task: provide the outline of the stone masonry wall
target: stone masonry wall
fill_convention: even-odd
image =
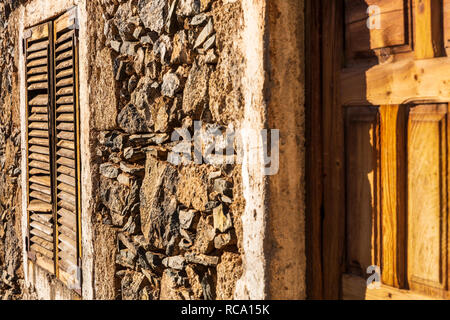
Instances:
[[[23,284],[22,249],[20,218],[21,208],[21,195],[20,178],[21,174],[20,131],[20,121],[17,68],[18,43],[17,15],[14,11],[23,1],[6,0],[0,3],[0,299],[17,299],[21,297]]]
[[[240,217],[245,205],[241,188],[241,167],[237,164],[185,164],[173,165],[167,157],[177,144],[170,140],[175,129],[187,129],[193,136],[195,121],[202,121],[203,129],[237,127],[242,119],[243,101],[241,90],[242,57],[239,48],[242,11],[239,1],[207,0],[99,0],[88,2],[90,43],[88,49],[91,54],[89,75],[92,136],[91,140],[93,177],[96,200],[94,251],[95,289],[97,299],[233,299],[235,284],[242,274],[242,235]]]

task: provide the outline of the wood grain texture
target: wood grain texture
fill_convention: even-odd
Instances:
[[[442,102],[450,102],[450,57],[439,58],[413,61],[407,60],[372,67],[368,69],[364,68],[355,68],[343,70],[341,79],[342,97],[342,103],[345,105],[387,105],[406,104],[412,102],[427,102],[431,101]]]
[[[323,253],[323,299],[338,299],[341,294],[341,276],[344,266],[344,252],[345,212],[344,153],[344,118],[340,100],[340,89],[339,82],[343,59],[343,36],[340,31],[344,21],[343,3],[339,1],[331,1],[323,5],[322,20],[325,27],[323,31],[322,63],[323,123],[323,146],[324,150],[323,165],[324,174],[323,183],[324,190],[323,203],[323,225],[322,229]]]
[[[404,288],[405,284],[405,252],[406,222],[405,218],[406,214],[406,187],[405,183],[406,143],[406,119],[407,115],[406,108],[399,106],[380,106],[381,150],[381,170],[382,192],[381,196],[382,216],[382,243],[381,266],[382,280],[384,284],[400,288]]]
[[[359,52],[368,52],[371,50],[389,47],[405,45],[407,42],[407,25],[406,21],[408,8],[405,5],[405,0],[346,0],[346,36],[347,48],[353,55]],[[375,5],[379,8],[379,13],[374,9],[370,9],[370,16],[368,12],[369,7]],[[370,30],[367,25],[371,26]]]
[[[447,234],[448,224],[448,194],[447,177],[448,173],[447,162],[447,105],[419,105],[411,109],[408,124],[408,259],[408,280],[410,288],[432,296],[443,296],[443,291],[447,286],[447,250],[448,238]]]
[[[413,14],[414,26],[414,50],[416,59],[426,59],[443,56],[442,17],[442,1],[434,0],[414,0]]]
[[[444,38],[443,38],[445,49],[446,47],[446,55],[450,57],[450,0],[443,0],[444,12],[443,11],[444,29]]]

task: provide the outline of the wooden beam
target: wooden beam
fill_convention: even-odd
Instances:
[[[343,55],[343,26],[344,20],[343,1],[323,1],[322,8],[322,22],[325,27],[322,33],[322,89],[323,125],[322,129],[323,145],[323,208],[322,227],[323,299],[339,299],[341,295],[341,275],[343,271],[344,257],[345,205],[344,162],[344,123],[343,110],[340,98],[340,71],[342,67]]]
[[[381,206],[382,210],[381,225],[382,242],[381,267],[382,280],[384,284],[399,288],[404,288],[405,284],[405,260],[406,216],[406,138],[407,107],[396,105],[394,106],[380,106],[381,158],[381,179],[382,183]]]
[[[450,102],[450,57],[444,57],[432,59],[411,61],[411,60],[395,62],[390,64],[378,65],[368,69],[359,68],[355,68],[343,70],[341,78],[342,100],[342,105],[389,105],[406,104],[412,102],[426,103],[427,102]]]
[[[426,59],[443,56],[444,50],[443,52],[442,18],[443,11],[442,1],[436,0],[414,0],[414,16],[414,50],[416,59]]]

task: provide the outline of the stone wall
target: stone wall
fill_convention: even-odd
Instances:
[[[204,130],[214,128],[225,131],[230,125],[238,125],[242,117],[241,69],[243,60],[238,47],[242,13],[240,3],[235,1],[193,0],[136,0],[132,1],[93,1],[88,6],[91,41],[89,51],[93,53],[90,72],[92,127],[95,132],[92,136],[92,172],[96,193],[94,259],[96,298],[143,299],[231,299],[242,269],[240,216],[245,205],[241,188],[241,167],[236,164],[172,164],[168,156],[176,145],[170,138],[176,129],[186,129],[194,136],[194,121],[202,121]]]
[[[21,297],[23,282],[23,272],[21,251],[22,249],[20,216],[21,208],[21,195],[20,180],[21,175],[20,130],[19,99],[17,81],[18,81],[16,64],[18,53],[16,49],[18,45],[17,15],[15,11],[22,1],[7,0],[0,3],[0,299],[17,299]]]

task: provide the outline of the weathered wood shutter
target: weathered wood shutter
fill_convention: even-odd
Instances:
[[[46,23],[28,30],[24,45],[26,49],[26,79],[27,123],[28,197],[28,227],[29,233],[27,241],[29,256],[40,266],[53,273],[54,269],[54,230],[52,185],[51,137],[51,80],[51,23]]]
[[[56,101],[55,134],[56,154],[57,214],[58,254],[59,276],[65,282],[76,283],[80,281],[79,275],[81,249],[79,245],[80,223],[80,196],[79,187],[80,175],[79,140],[77,91],[77,51],[76,22],[73,12],[68,12],[55,21],[55,87]]]
[[[77,41],[76,9],[74,8],[53,21],[31,28],[25,32],[27,99],[27,122],[28,133],[27,154],[29,233],[27,241],[29,257],[37,264],[55,275],[72,289],[80,289],[81,273],[80,175],[78,92]]]

